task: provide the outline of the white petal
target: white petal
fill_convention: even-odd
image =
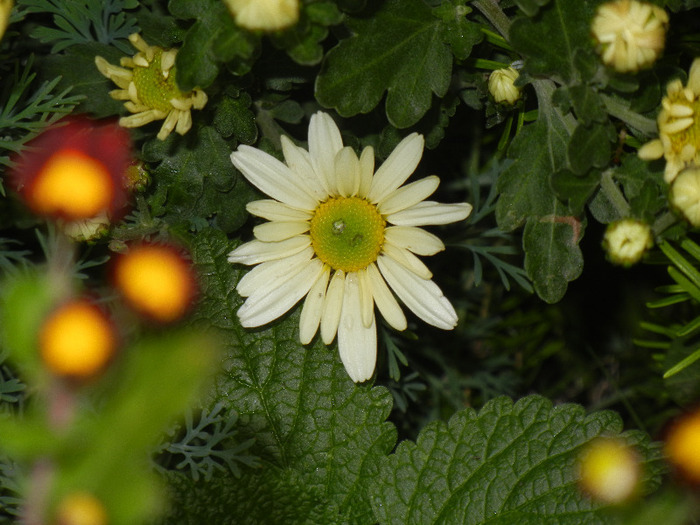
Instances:
[[[343,298],[345,283],[345,273],[341,270],[337,270],[331,278],[324,301],[323,310],[320,329],[323,342],[327,345],[331,343],[335,337],[340,320],[340,316],[342,311]]]
[[[335,184],[334,175],[335,170],[334,163],[336,154],[342,149],[343,145],[342,138],[339,130],[332,118],[327,114],[323,112],[318,112],[311,116],[308,133],[309,151],[312,165],[319,179],[325,181],[324,187],[327,188],[330,194],[337,194],[337,188]]]
[[[312,190],[302,183],[297,175],[286,165],[270,155],[258,149],[245,145],[240,145],[237,150],[231,154],[231,160],[235,167],[242,172],[249,181],[264,193],[277,200],[298,209],[313,210],[319,202],[312,196]]]
[[[340,357],[351,379],[355,382],[363,382],[371,378],[376,365],[377,345],[376,325],[373,317],[369,327],[365,327],[362,322],[360,290],[357,274],[350,273],[345,281],[345,290],[343,302],[341,319],[338,329],[338,345]]]
[[[382,251],[384,254],[400,264],[405,268],[423,279],[428,280],[432,278],[432,274],[425,264],[412,253],[405,249],[397,247],[389,242],[385,242]]]
[[[324,181],[319,180],[318,176],[314,170],[311,162],[311,158],[308,152],[302,148],[298,147],[287,137],[283,135],[281,138],[281,142],[286,164],[305,182],[315,198],[320,201],[324,200],[328,195],[328,188],[324,187]]]
[[[274,287],[276,282],[280,281],[290,272],[290,268],[297,268],[308,263],[314,255],[313,248],[309,247],[289,257],[262,263],[255,267],[247,273],[239,280],[236,289],[241,297],[247,297],[253,294],[257,291],[269,287]]]
[[[246,327],[261,326],[283,315],[303,297],[307,294],[311,286],[318,278],[323,269],[323,264],[319,259],[314,259],[307,264],[302,266],[300,270],[288,273],[285,280],[269,290],[265,295],[256,293],[249,297],[237,313],[242,325]]]
[[[266,199],[249,202],[246,206],[246,210],[251,214],[271,221],[308,220],[313,216],[309,211],[296,209],[276,200]]]
[[[335,160],[335,177],[337,188],[341,196],[348,197],[356,195],[360,185],[360,168],[359,161],[356,154],[352,148],[345,147],[337,153]]]
[[[378,205],[378,209],[381,214],[388,215],[408,208],[422,201],[434,193],[439,185],[440,181],[439,177],[433,175],[419,180],[399,188],[389,195],[382,201]]]
[[[433,255],[445,249],[444,245],[440,238],[420,228],[408,226],[390,226],[385,229],[384,233],[386,241],[417,254],[427,256]]]
[[[373,297],[378,309],[384,318],[391,326],[397,330],[402,331],[407,328],[407,321],[403,311],[378,270],[376,265],[373,263],[366,268],[367,275],[369,279]]]
[[[448,330],[455,327],[458,320],[455,310],[439,288],[433,281],[422,279],[388,257],[380,255],[377,262],[382,275],[391,288],[406,305],[410,309],[419,317],[428,323],[439,328]]]
[[[374,176],[374,152],[372,146],[368,146],[363,149],[359,160],[360,164],[360,186],[357,192],[358,196],[365,198],[369,194]]]
[[[372,292],[371,282],[365,268],[356,272],[359,281],[360,291],[361,316],[364,327],[368,328],[374,320],[374,302]]]
[[[302,344],[308,344],[314,337],[318,329],[323,311],[323,307],[330,274],[330,267],[324,264],[324,269],[309,291],[304,302],[300,318],[300,340]]]
[[[468,203],[461,203],[447,204],[430,201],[423,201],[409,208],[387,216],[387,221],[393,225],[408,226],[437,225],[448,224],[466,219],[472,211],[472,205]]]
[[[264,242],[257,240],[251,241],[240,246],[231,252],[228,257],[228,262],[249,265],[257,264],[268,261],[280,259],[291,256],[300,252],[305,248],[310,246],[310,236],[297,236],[278,242]]]
[[[379,168],[376,172],[374,176],[368,198],[371,202],[375,203],[379,202],[402,185],[415,170],[422,156],[424,144],[423,136],[416,133],[412,133],[401,141],[386,160]]]
[[[308,231],[311,224],[307,221],[274,221],[260,224],[255,226],[253,230],[253,234],[258,240],[266,242],[275,242],[280,241],[300,235]]]

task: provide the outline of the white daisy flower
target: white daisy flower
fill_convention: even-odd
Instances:
[[[258,327],[277,319],[305,297],[300,319],[300,341],[308,345],[319,329],[324,344],[331,344],[337,333],[340,358],[354,382],[365,382],[374,372],[377,348],[375,305],[386,321],[397,330],[406,330],[406,318],[394,294],[421,319],[434,326],[448,330],[457,326],[457,316],[453,306],[432,279],[432,274],[416,255],[432,255],[446,248],[441,239],[417,226],[448,224],[465,219],[473,209],[469,203],[445,204],[424,200],[438,188],[439,177],[430,176],[402,186],[418,165],[423,153],[424,138],[416,133],[406,136],[375,173],[373,148],[366,147],[359,158],[351,147],[344,147],[339,130],[330,115],[320,112],[310,117],[308,151],[295,145],[282,135],[284,163],[256,148],[242,145],[231,156],[232,162],[253,185],[272,198],[248,203],[247,211],[270,221],[254,227],[255,240],[242,245],[229,254],[229,262],[257,266],[238,281],[237,292],[247,299],[237,312],[243,327]]]

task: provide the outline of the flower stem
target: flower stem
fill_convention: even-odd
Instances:
[[[613,205],[618,214],[622,218],[629,217],[631,213],[631,209],[629,204],[613,179],[611,170],[607,170],[602,174],[601,181],[601,190],[607,198]]]
[[[630,110],[627,105],[616,99],[607,95],[601,94],[602,99],[608,112],[613,116],[623,121],[631,127],[646,135],[654,135],[657,131],[657,126],[655,121]]]
[[[472,5],[478,10],[489,20],[496,30],[500,32],[507,42],[511,22],[501,9],[496,0],[473,0]]]
[[[657,218],[652,226],[652,232],[655,237],[657,237],[664,231],[673,225],[678,221],[678,216],[672,211],[667,211]]]

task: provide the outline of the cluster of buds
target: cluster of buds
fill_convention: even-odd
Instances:
[[[663,51],[669,19],[667,13],[661,8],[652,4],[635,0],[617,0],[601,4],[593,20],[591,28],[594,37],[599,45],[599,52],[604,63],[623,73],[634,73],[653,64]]]

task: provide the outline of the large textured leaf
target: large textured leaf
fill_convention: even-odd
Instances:
[[[442,97],[446,92],[450,82],[452,65],[452,53],[446,41],[457,41],[454,31],[465,31],[461,41],[476,42],[481,36],[471,31],[471,25],[449,26],[434,16],[430,8],[420,0],[387,0],[371,18],[351,18],[347,23],[354,34],[327,53],[323,69],[317,80],[316,97],[322,105],[335,108],[341,115],[348,116],[369,112],[377,106],[386,91],[386,113],[390,123],[396,127],[403,128],[415,124],[430,108],[433,94]],[[459,54],[466,56],[469,50],[461,49]]]
[[[475,525],[542,525],[574,525],[611,523],[611,519],[579,491],[576,485],[575,462],[583,447],[596,436],[619,434],[622,428],[620,417],[610,411],[587,415],[582,407],[574,405],[552,406],[551,402],[540,396],[529,396],[515,403],[505,397],[492,400],[478,412],[468,409],[458,412],[447,423],[433,422],[421,432],[416,443],[406,441],[400,444],[395,453],[382,462],[379,476],[374,484],[372,504],[380,523],[401,525],[433,523]],[[621,438],[638,449],[647,462],[647,474],[656,475],[660,466],[658,448],[639,431],[621,433]]]
[[[249,452],[262,458],[263,469],[246,469],[242,478],[214,477],[210,482],[194,481],[182,474],[172,473],[171,482],[177,503],[166,523],[179,525],[184,523],[249,524],[274,523],[370,523],[374,522],[366,487],[378,474],[379,459],[386,456],[395,443],[396,432],[393,426],[385,422],[391,407],[391,396],[385,389],[354,385],[345,372],[335,348],[317,344],[305,348],[298,341],[298,315],[294,314],[283,321],[259,330],[243,330],[237,320],[235,312],[242,302],[234,288],[243,272],[226,261],[226,255],[234,247],[220,231],[206,230],[197,235],[191,247],[192,256],[200,271],[203,296],[197,316],[200,324],[212,326],[221,336],[228,355],[213,396],[213,403],[222,401],[239,413],[238,436],[257,440]]]

